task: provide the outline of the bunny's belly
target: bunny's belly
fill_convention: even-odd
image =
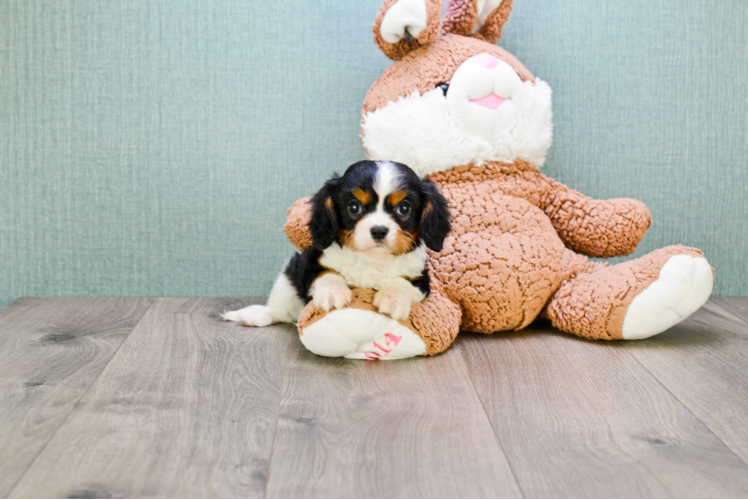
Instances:
[[[562,259],[566,249],[545,213],[524,199],[492,193],[489,198],[477,197],[469,190],[459,193],[449,189],[450,204],[453,210],[453,231],[447,239],[442,251],[431,255],[430,265],[438,282],[443,286],[443,293],[460,305],[463,310],[462,330],[483,333],[520,329],[526,326],[536,318],[552,295],[559,288],[562,278]]]

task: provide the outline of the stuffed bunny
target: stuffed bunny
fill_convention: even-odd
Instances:
[[[318,355],[373,359],[394,359],[440,353],[450,346],[460,330],[483,333],[523,329],[539,316],[550,319],[556,328],[589,339],[627,340],[651,337],[682,321],[704,304],[712,292],[713,271],[701,251],[683,246],[664,247],[643,257],[613,266],[587,258],[625,256],[633,251],[652,222],[647,206],[633,199],[593,200],[539,173],[552,139],[551,90],[547,83],[533,76],[513,55],[495,45],[511,12],[512,0],[450,0],[440,26],[442,0],[385,0],[373,26],[375,43],[394,62],[373,85],[364,99],[361,126],[363,144],[369,159],[400,161],[436,183],[450,204],[453,229],[441,251],[429,254],[432,295],[414,307],[408,320],[396,321],[378,312],[372,304],[373,290],[355,290],[349,306],[325,313],[308,303],[298,323],[303,344]],[[291,242],[302,250],[311,244],[308,228],[308,198],[291,206],[285,230]]]

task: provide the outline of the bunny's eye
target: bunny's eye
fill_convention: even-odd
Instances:
[[[449,84],[447,83],[442,83],[444,82],[437,84],[436,87],[441,89],[443,92],[446,97],[449,88]]]

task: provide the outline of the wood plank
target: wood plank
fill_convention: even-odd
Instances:
[[[94,385],[13,490],[11,495],[20,497],[263,497],[273,433],[277,416],[286,352],[290,343],[300,341],[292,324],[253,330],[220,320],[218,314],[224,310],[246,305],[252,301],[229,299],[157,299]]]
[[[438,357],[385,362],[369,362],[321,358],[297,345],[294,359],[287,368],[267,491],[268,497],[385,497],[520,497],[521,493],[472,386],[458,347],[454,347]]]
[[[642,342],[626,344],[626,349],[697,417],[744,461],[748,464],[748,324],[740,318],[741,310],[732,306],[748,304],[748,299],[737,300],[711,299],[704,307],[682,323],[662,334]]]
[[[720,298],[714,298],[710,299],[710,303],[717,305],[731,313],[731,314],[736,316],[745,323],[748,324],[748,297],[722,297]]]
[[[521,333],[486,336],[463,334],[460,339],[471,377],[522,489],[528,497],[743,497],[748,495],[748,467],[628,353],[621,342],[588,341],[558,332],[545,321]]]
[[[0,497],[5,497],[65,420],[81,397],[87,391],[148,308],[152,300],[135,298],[26,298],[18,300],[0,313]]]

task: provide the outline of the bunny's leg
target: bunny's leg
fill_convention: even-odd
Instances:
[[[584,257],[568,251],[567,279],[551,299],[542,315],[552,320],[553,325],[566,332],[591,339],[628,340],[647,338],[662,332],[683,320],[702,306],[710,296],[713,284],[713,272],[703,254],[698,250],[682,246],[672,246],[657,250],[641,258],[612,266],[590,262]]]
[[[343,357],[351,359],[386,360],[400,359],[422,355],[432,355],[443,351],[451,345],[458,332],[461,319],[461,308],[433,289],[428,298],[412,306],[410,316],[405,320],[397,321],[378,312],[372,303],[375,295],[373,290],[353,289],[353,299],[348,307],[327,312],[315,308],[313,303],[308,304],[302,313],[298,323],[301,342],[313,353],[328,357]]]

